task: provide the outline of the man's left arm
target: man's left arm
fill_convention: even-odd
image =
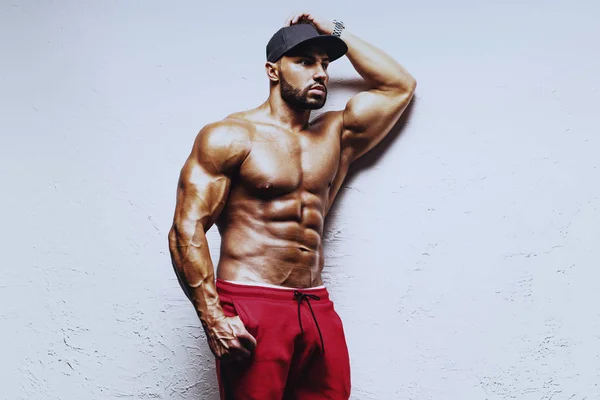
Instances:
[[[412,99],[416,86],[416,81],[398,62],[381,50],[359,38],[344,29],[339,37],[344,40],[348,47],[347,56],[356,70],[370,87],[368,90],[358,93],[349,100],[344,110],[340,113],[343,119],[341,132],[342,152],[337,174],[330,190],[328,212],[345,178],[351,163],[377,145],[389,132],[398,120]],[[293,13],[285,22],[286,26],[298,23],[312,23],[321,34],[332,34],[335,26],[333,22],[317,17],[313,13]]]
[[[358,93],[349,100],[342,114],[343,118],[342,143],[345,155],[352,162],[375,146],[383,139],[398,120],[412,99],[416,86],[416,80],[395,60],[383,51],[361,39],[344,29],[339,37],[347,44],[348,48],[346,55],[356,70],[369,86],[369,90]],[[321,34],[332,34],[335,27],[333,22],[305,12],[291,14],[284,25],[292,25],[298,23],[312,23]]]
[[[381,50],[361,39],[344,29],[340,37],[344,40],[348,47],[346,55],[356,70],[367,83],[371,89],[355,94],[348,102],[343,112],[343,124],[342,139],[343,147],[351,149],[350,162],[355,160],[378,144],[389,132],[398,120],[412,99],[416,86],[416,80],[397,61]]]

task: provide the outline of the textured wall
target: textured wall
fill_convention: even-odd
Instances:
[[[591,400],[600,398],[600,322],[598,278],[600,224],[599,113],[598,2],[556,1],[497,2],[432,0],[420,2],[327,3],[327,9],[310,0],[305,8],[344,20],[352,32],[388,51],[407,67],[420,82],[416,98],[402,127],[357,166],[333,210],[326,230],[326,280],[346,327],[353,371],[353,399]],[[177,175],[199,128],[234,111],[253,107],[266,98],[268,86],[263,68],[265,43],[292,10],[279,2],[211,2],[64,2],[0,1],[0,185],[1,249],[4,257],[0,271],[0,398],[9,400],[50,399],[217,399],[212,359],[195,314],[177,284],[169,261],[166,237],[172,217]],[[334,85],[326,110],[341,108],[355,89],[346,84],[357,76],[346,58],[330,67]],[[219,238],[214,229],[208,234],[216,261]]]

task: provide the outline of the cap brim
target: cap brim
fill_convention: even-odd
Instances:
[[[336,36],[330,35],[320,35],[305,40],[297,44],[283,54],[284,56],[291,52],[299,47],[311,44],[314,44],[322,47],[329,57],[329,61],[331,62],[345,55],[348,50],[347,44],[340,38]]]

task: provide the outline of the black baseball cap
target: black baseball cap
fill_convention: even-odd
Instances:
[[[319,34],[315,27],[311,24],[305,23],[301,23],[281,28],[275,33],[267,44],[266,51],[267,61],[271,62],[275,62],[291,49],[301,44],[313,43],[323,47],[323,48],[328,55],[331,62],[343,56],[348,50],[346,43],[340,38],[336,36],[324,34]]]

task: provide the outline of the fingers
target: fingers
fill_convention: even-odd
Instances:
[[[285,21],[284,26],[286,26],[286,27],[291,25],[291,22],[294,16],[294,14],[290,15]]]
[[[286,26],[289,26],[294,24],[298,20],[299,16],[303,14],[304,13],[299,12],[295,12],[291,14],[286,21]]]
[[[248,350],[239,345],[239,347],[232,347],[226,352],[222,354],[218,357],[222,362],[228,363],[232,363],[234,362],[239,363],[249,359],[251,357],[252,353]]]
[[[251,350],[244,347],[239,339],[237,339],[232,342],[232,346],[229,349],[229,353],[230,353],[234,356],[245,358],[249,357],[252,353]]]
[[[305,19],[311,21],[312,23],[313,17],[310,13],[302,12],[295,12],[286,19],[284,26],[288,26],[296,24],[300,22]]]
[[[220,355],[220,359],[225,362],[242,362],[250,358],[252,354],[252,351],[244,346],[241,341],[236,339],[236,340],[230,342],[230,345],[227,350]]]
[[[257,344],[256,340],[250,333],[245,330],[244,331],[244,332],[238,335],[238,339],[242,346],[252,352],[256,348]]]
[[[232,322],[231,324],[234,329],[234,334],[243,347],[248,349],[252,351],[256,347],[257,343],[255,338],[248,332],[244,324],[239,317],[240,316],[232,317]]]
[[[296,15],[292,21],[292,24],[297,24],[301,19],[305,17],[306,14],[302,13],[301,13],[297,15]]]
[[[214,346],[213,354],[217,357],[225,362],[240,362],[250,357],[255,349],[257,344],[256,340],[246,329],[239,316],[235,316],[226,318],[229,335],[219,334],[215,335],[216,343],[212,343]],[[211,345],[210,340],[208,345]]]

